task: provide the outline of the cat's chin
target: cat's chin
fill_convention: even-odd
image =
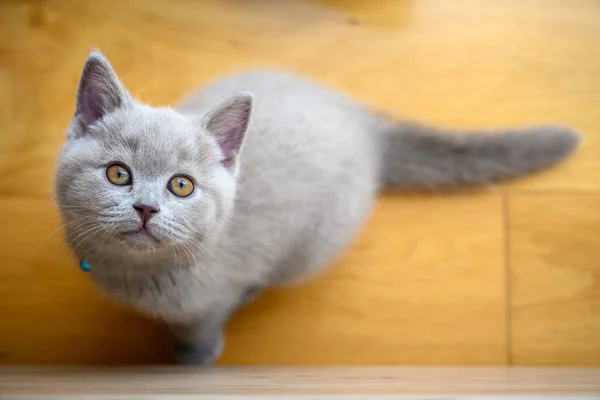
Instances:
[[[142,252],[149,252],[154,251],[162,247],[161,242],[154,236],[149,232],[144,229],[142,229],[135,231],[122,233],[120,236],[121,241],[128,247],[134,250]]]

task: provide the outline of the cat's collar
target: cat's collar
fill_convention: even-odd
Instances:
[[[84,257],[80,261],[79,265],[81,270],[85,272],[90,272],[91,270],[91,266]]]

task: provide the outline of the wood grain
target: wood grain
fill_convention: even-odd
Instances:
[[[52,396],[104,398],[115,396],[133,396],[137,398],[181,398],[178,396],[256,396],[263,399],[267,396],[283,399],[305,399],[309,396],[344,398],[351,395],[358,399],[395,395],[443,395],[473,395],[508,395],[513,396],[534,395],[546,397],[560,395],[587,395],[596,396],[600,394],[600,368],[504,368],[484,367],[464,368],[334,367],[250,367],[246,368],[189,369],[177,368],[112,368],[108,369],[72,368],[0,368],[0,393],[4,396]]]
[[[109,0],[105,1],[0,1],[0,296],[0,364],[134,364],[170,362],[162,327],[106,300],[80,272],[64,246],[52,194],[52,177],[66,126],[73,110],[78,75],[89,48],[98,47],[109,57],[125,84],[138,98],[155,105],[173,103],[188,90],[226,72],[253,66],[270,66],[294,69],[352,94],[370,106],[389,113],[457,127],[496,126],[553,121],[575,127],[584,133],[583,145],[574,157],[556,169],[506,185],[510,200],[498,188],[460,195],[382,197],[359,239],[323,274],[306,285],[267,293],[233,319],[221,364],[502,364],[506,363],[600,365],[597,308],[600,292],[592,290],[600,210],[590,201],[581,204],[580,195],[598,195],[600,186],[600,4],[594,0],[420,0],[359,2],[346,0],[226,1]],[[539,257],[552,245],[552,259]],[[557,313],[553,298],[562,302]],[[573,235],[565,237],[556,226]]]
[[[535,195],[515,194],[510,197],[511,256],[513,357],[517,364],[558,365],[600,365],[600,268],[599,258],[600,254],[600,194],[582,194],[578,195],[556,194]]]

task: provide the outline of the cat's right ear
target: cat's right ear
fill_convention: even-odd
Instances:
[[[74,118],[77,120],[79,133],[85,133],[88,127],[101,119],[107,114],[119,108],[127,106],[132,100],[127,91],[121,83],[116,75],[109,62],[99,51],[95,50],[89,54],[84,66],[79,83],[75,113]]]

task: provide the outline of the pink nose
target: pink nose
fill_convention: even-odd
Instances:
[[[133,205],[133,207],[137,212],[139,216],[142,221],[143,227],[145,228],[147,223],[152,216],[160,211],[161,210],[157,207],[145,204],[137,203]]]

